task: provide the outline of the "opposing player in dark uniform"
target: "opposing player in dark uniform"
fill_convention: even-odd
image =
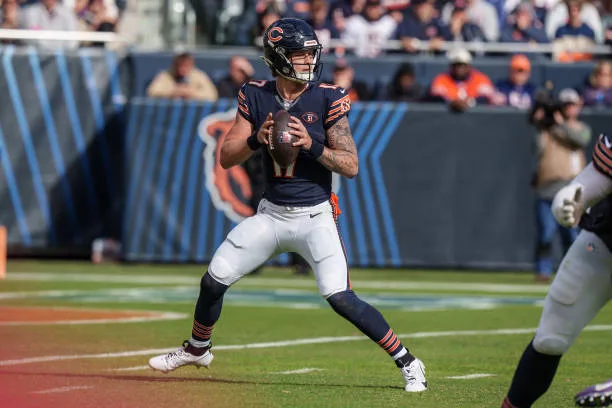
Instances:
[[[582,230],[564,257],[547,296],[538,328],[534,337],[525,350],[516,369],[509,391],[501,408],[529,408],[546,391],[551,384],[562,356],[574,342],[582,330],[596,315],[612,297],[612,142],[607,136],[602,135],[595,148],[592,161],[572,182],[557,193],[552,204],[552,210],[557,222],[566,227],[575,227],[578,221]],[[586,404],[583,400],[576,398],[576,404]],[[608,406],[604,405],[580,405],[585,406]]]
[[[287,110],[291,114],[290,133],[298,137],[293,145],[302,147],[296,160],[282,169],[267,152],[263,156],[266,181],[264,197],[260,202],[257,214],[244,220],[232,230],[213,256],[208,271],[201,280],[200,293],[195,310],[191,339],[175,352],[151,358],[149,364],[153,369],[168,372],[185,365],[208,366],[213,358],[210,339],[214,325],[220,315],[224,293],[234,283],[274,255],[284,252],[296,252],[305,258],[313,269],[319,291],[335,311],[350,322],[388,353],[404,376],[406,392],[418,392],[427,390],[424,365],[405,348],[378,310],[356,296],[351,287],[347,262],[336,221],[340,213],[332,188],[332,171],[347,177],[356,177],[358,170],[358,157],[347,116],[350,110],[350,100],[345,90],[334,85],[319,83],[321,46],[312,28],[300,19],[281,19],[270,25],[264,34],[264,60],[276,77],[275,81],[251,81],[244,85],[238,95],[238,113],[221,149],[220,162],[225,169],[242,163],[257,150],[265,149],[271,135],[274,115],[280,110]]]

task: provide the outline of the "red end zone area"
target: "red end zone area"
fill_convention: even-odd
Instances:
[[[224,384],[207,379],[204,371],[194,369],[171,375],[164,375],[146,370],[124,372],[116,369],[137,365],[146,365],[149,355],[137,355],[133,357],[104,358],[105,352],[120,353],[138,348],[129,341],[134,335],[133,325],[117,325],[113,323],[138,323],[144,321],[183,319],[187,314],[162,312],[54,307],[10,306],[0,306],[0,408],[84,408],[93,407],[120,408],[173,408],[185,406],[197,406],[203,395],[207,396],[206,407],[221,407],[242,406],[230,397],[225,397],[220,389]],[[101,358],[80,358],[91,354],[100,354]]]

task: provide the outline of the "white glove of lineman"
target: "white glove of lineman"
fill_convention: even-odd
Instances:
[[[565,227],[573,227],[577,225],[584,209],[584,204],[582,200],[582,192],[583,186],[578,183],[572,183],[560,189],[555,196],[552,203],[552,211],[555,218],[559,224]]]

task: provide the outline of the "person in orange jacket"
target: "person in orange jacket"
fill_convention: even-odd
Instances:
[[[495,89],[489,77],[475,69],[471,66],[472,58],[470,53],[461,47],[448,52],[447,57],[450,63],[449,71],[438,75],[434,79],[430,87],[430,100],[447,102],[453,110],[460,112],[481,103],[488,104],[495,93]]]

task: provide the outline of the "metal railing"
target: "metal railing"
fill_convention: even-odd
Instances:
[[[608,55],[612,54],[612,48],[608,46],[592,44],[569,48],[565,47],[563,43],[559,44],[551,43],[547,44],[531,43],[475,42],[445,41],[440,44],[440,51],[447,51],[458,48],[463,48],[474,53],[538,53],[542,54],[551,53],[556,53],[561,51],[589,53],[595,55]],[[414,49],[421,51],[432,51],[430,41],[422,41],[417,39],[413,39],[411,44]],[[403,49],[402,41],[398,40],[389,40],[385,42],[384,49],[399,51]],[[357,47],[340,40],[331,40],[329,44],[330,48],[342,47],[352,49]]]
[[[438,44],[437,51],[447,51],[458,48],[463,48],[475,54],[486,53],[500,53],[504,54],[523,53],[551,54],[563,51],[589,53],[595,55],[612,55],[612,47],[594,44],[568,48],[562,44],[514,43],[488,42],[475,42],[445,41]],[[433,51],[430,41],[423,41],[413,38],[411,46],[418,51],[429,52]],[[398,40],[387,40],[382,48],[385,51],[401,51],[404,49],[402,41]],[[331,40],[325,46],[332,49],[340,47],[349,50],[357,48],[357,46],[346,42],[342,40]],[[263,45],[262,36],[255,39],[255,45],[259,47]]]
[[[70,41],[89,42],[112,43],[127,43],[128,41],[115,33],[109,32],[68,31],[40,30],[8,29],[0,29],[0,39],[7,40],[33,40],[56,41]]]

